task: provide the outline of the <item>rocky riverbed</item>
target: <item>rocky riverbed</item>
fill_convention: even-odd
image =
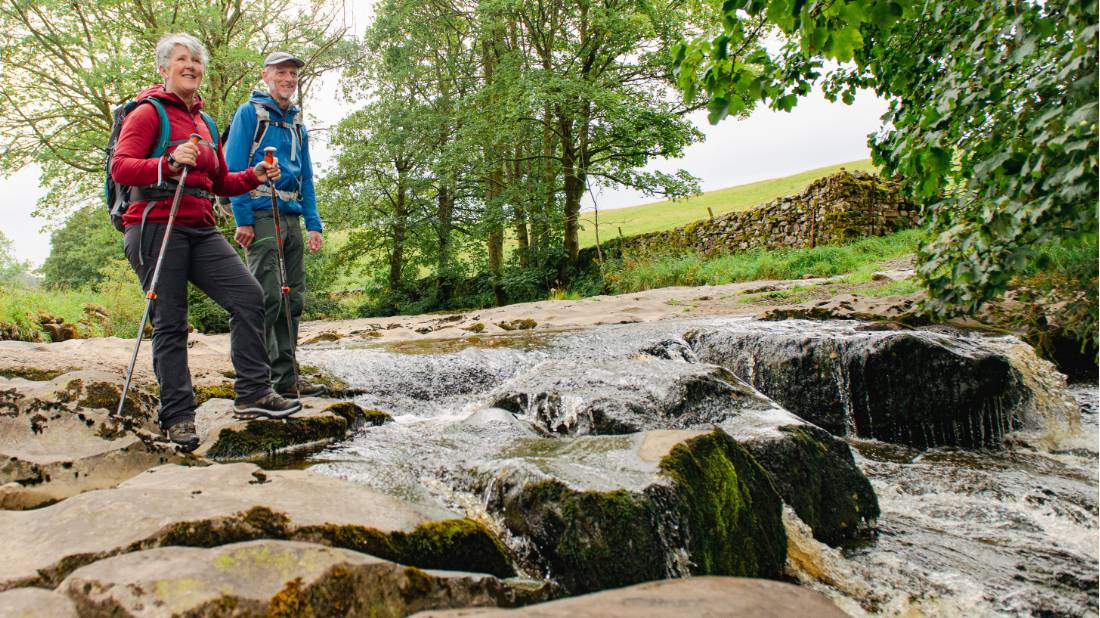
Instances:
[[[194,455],[179,455],[160,440],[152,423],[156,392],[145,367],[123,418],[113,417],[127,341],[91,340],[54,344],[0,343],[0,507],[4,543],[0,583],[0,611],[33,615],[448,615],[446,609],[539,607],[539,615],[582,615],[598,606],[605,615],[695,615],[736,606],[758,615],[814,614],[1095,615],[1097,611],[1096,386],[1066,388],[1063,378],[1017,339],[943,327],[909,328],[894,322],[757,320],[758,308],[724,299],[746,288],[667,289],[625,297],[516,306],[457,316],[425,316],[307,325],[300,358],[337,380],[333,398],[306,400],[307,411],[290,422],[232,420],[225,338],[197,336],[191,353],[202,400],[198,422],[204,443]],[[906,310],[904,298],[858,306],[860,314],[896,317]]]

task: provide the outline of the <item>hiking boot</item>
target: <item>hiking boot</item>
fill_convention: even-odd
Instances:
[[[177,423],[163,430],[165,437],[171,442],[176,445],[178,450],[185,453],[188,453],[194,450],[199,446],[200,440],[194,422],[190,420],[186,420]]]
[[[328,390],[325,385],[312,383],[299,379],[297,383],[297,393],[292,386],[281,386],[276,387],[276,393],[286,398],[291,398],[295,399],[299,397],[318,396],[324,395]]]
[[[285,418],[301,410],[302,406],[299,402],[288,400],[278,394],[269,391],[266,395],[257,400],[247,403],[238,398],[234,403],[234,416],[241,419],[262,418],[280,419]]]

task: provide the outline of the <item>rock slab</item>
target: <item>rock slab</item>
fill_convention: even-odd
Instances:
[[[513,593],[494,576],[471,573],[421,570],[348,550],[298,542],[262,540],[211,548],[164,547],[112,557],[75,570],[58,588],[74,601],[81,616],[118,616],[148,618],[179,616],[342,616],[379,618],[404,616],[424,609],[509,605],[514,603]]]
[[[615,590],[610,590],[511,610],[478,608],[444,611],[428,611],[416,614],[416,618],[578,618],[667,618],[671,617],[722,618],[737,616],[751,616],[755,618],[788,618],[792,617],[843,618],[848,616],[823,595],[791,584],[755,579],[715,577],[693,577],[683,579],[652,582]]]

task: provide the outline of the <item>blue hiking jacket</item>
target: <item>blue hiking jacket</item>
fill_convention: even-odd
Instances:
[[[242,105],[237,109],[231,122],[230,132],[225,144],[225,157],[229,171],[240,171],[256,165],[263,157],[264,148],[274,146],[282,174],[275,186],[279,191],[300,192],[301,200],[279,200],[279,208],[282,213],[304,215],[306,230],[322,232],[322,224],[316,208],[312,164],[309,153],[307,133],[303,125],[301,144],[296,146],[292,129],[270,125],[251,160],[248,155],[252,145],[258,121],[253,102],[263,105],[268,111],[272,122],[292,122],[299,109],[293,105],[284,112],[270,94],[254,91],[249,102]],[[254,225],[254,210],[271,210],[270,195],[254,196],[247,193],[231,198],[232,209],[237,226]]]

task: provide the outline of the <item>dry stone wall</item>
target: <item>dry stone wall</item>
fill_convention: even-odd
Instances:
[[[816,181],[802,193],[777,199],[749,211],[730,213],[692,223],[674,230],[650,233],[613,240],[605,248],[613,254],[626,250],[633,252],[694,249],[707,255],[764,248],[802,248],[825,244],[837,244],[868,236],[883,235],[916,225],[918,217],[918,208],[902,198],[895,183],[864,172],[842,172]]]

